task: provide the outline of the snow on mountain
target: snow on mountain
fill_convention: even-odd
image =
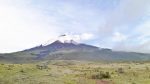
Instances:
[[[78,36],[74,35],[75,36],[69,35],[67,35],[63,34],[65,35],[60,35],[60,36],[52,40],[54,41],[51,40],[47,41],[48,42],[41,44],[44,46],[46,46],[50,44],[55,41],[56,40],[61,42],[62,43],[71,43],[77,45],[79,44],[79,40],[80,38]]]

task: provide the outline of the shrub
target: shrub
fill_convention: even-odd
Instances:
[[[129,69],[131,69],[130,65],[128,68]]]
[[[122,68],[118,68],[117,72],[120,73],[124,73],[124,69]]]
[[[134,81],[132,84],[136,84]]]
[[[26,72],[22,69],[19,71],[22,73]]]
[[[48,66],[45,64],[41,65],[36,65],[36,68],[41,70],[44,69],[48,69]]]
[[[7,66],[6,67],[7,70],[12,70],[14,66],[15,65],[9,65]]]
[[[111,78],[111,76],[109,72],[99,72],[101,73],[94,74],[92,75],[92,79],[106,79]]]
[[[147,72],[149,69],[149,67],[146,67]]]

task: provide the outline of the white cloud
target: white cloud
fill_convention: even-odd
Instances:
[[[136,31],[136,32],[140,34],[140,37],[137,39],[141,39],[139,40],[144,39],[148,39],[148,36],[150,39],[150,30],[149,32],[150,26],[150,20],[148,20],[141,23],[141,24],[137,26]]]
[[[94,35],[90,33],[84,33],[80,35],[82,41],[83,40],[90,40],[94,38]]]
[[[144,21],[143,21],[135,27],[134,32],[138,35],[132,36],[131,35],[128,39],[127,37],[126,40],[120,42],[116,45],[115,45],[113,49],[118,50],[126,51],[141,52],[146,53],[150,53],[149,50],[150,52],[150,30],[149,32],[150,25],[150,21],[148,20]]]
[[[50,17],[49,18],[45,16],[39,11],[35,9],[26,7],[17,7],[12,3],[8,3],[7,0],[6,1],[5,3],[2,4],[1,2],[0,7],[0,40],[1,38],[0,45],[0,52],[12,52],[28,48],[38,45],[43,42],[53,37],[54,36],[56,36],[58,32],[59,32],[56,25],[53,25],[51,21],[50,23],[49,19],[51,19],[52,22],[54,20]],[[43,30],[44,27],[47,31]],[[4,0],[2,1],[4,2]],[[58,31],[56,32],[54,31]]]
[[[66,36],[58,37],[59,40],[63,42],[66,41],[73,40],[77,42],[79,42],[86,41],[94,39],[94,35],[90,33],[84,33],[80,34],[66,34]]]
[[[136,23],[136,21],[137,21],[141,20],[144,16],[148,15],[149,9],[148,9],[150,2],[149,0],[121,0],[119,4],[120,5],[117,5],[115,9],[111,11],[105,19],[107,20],[105,21],[104,25],[101,26],[99,30],[100,32],[100,36],[102,33],[102,35],[106,37],[106,36],[109,37],[114,33],[116,29],[121,30],[123,29],[121,28],[119,28],[123,25],[128,25]],[[129,30],[128,28],[127,30]]]
[[[150,52],[150,30],[149,32],[150,26],[150,20],[149,20],[142,22],[142,25],[141,23],[138,27],[137,25],[136,32],[140,34],[140,36],[136,39],[139,41],[139,45],[136,45],[135,50],[137,50],[139,52],[143,52],[150,53],[149,50]]]
[[[74,5],[69,5],[73,3],[58,3],[59,6],[55,6],[56,3],[52,4],[53,2],[51,1],[52,3],[49,3],[48,8],[45,5],[46,8],[42,8],[41,4],[39,4],[40,6],[33,4],[32,3],[33,0],[12,0],[14,1],[8,0],[0,0],[0,39],[1,37],[0,46],[0,52],[12,52],[29,48],[42,44],[48,41],[49,43],[54,41],[59,35],[64,33],[64,32],[68,31],[67,33],[73,32],[74,33],[78,33],[80,34],[70,35],[65,39],[69,39],[73,38],[75,40],[80,42],[83,41],[92,39],[93,35],[88,33],[83,33],[86,32],[95,32],[97,28],[96,27],[93,23],[97,23],[94,21],[96,20],[91,17],[97,15],[93,10],[89,10],[85,8],[77,7]],[[85,17],[89,17],[93,22],[92,24],[91,21],[90,21]],[[91,27],[94,29],[86,29]],[[81,10],[80,11],[80,12],[77,11]]]
[[[112,40],[116,42],[120,42],[126,40],[127,38],[127,36],[118,32],[115,32],[112,38]]]
[[[113,36],[109,43],[113,45],[113,47],[112,48],[116,50],[128,51],[145,52],[150,51],[149,47],[149,43],[150,37],[149,39],[150,34],[149,29],[150,28],[149,25],[150,23],[148,22],[145,23],[144,20],[144,18],[149,19],[149,7],[150,1],[146,0],[121,0],[119,5],[112,11],[111,16],[109,13],[108,19],[107,17],[105,25],[102,26],[102,28],[100,28],[100,32],[102,31],[106,39],[111,37]],[[124,34],[115,32],[115,31],[122,32]],[[146,44],[147,46],[144,45]],[[123,27],[124,26],[126,27]]]

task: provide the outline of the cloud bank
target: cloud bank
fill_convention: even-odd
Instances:
[[[110,37],[111,41],[115,41],[115,42],[112,46],[113,49],[116,50],[130,51],[137,52],[144,52],[149,53],[150,49],[149,44],[146,42],[149,41],[150,40],[149,38],[145,38],[150,36],[150,32],[148,31],[148,27],[150,23],[148,22],[147,21],[149,18],[150,1],[146,0],[121,0],[119,3],[119,4],[111,13],[108,18],[106,18],[105,24],[101,26],[99,32],[104,32],[101,34],[103,34],[102,36],[106,37]],[[143,45],[147,45],[147,47],[145,46]],[[108,41],[107,39],[106,41]],[[145,42],[143,42],[144,40]],[[146,23],[145,21],[146,20]]]

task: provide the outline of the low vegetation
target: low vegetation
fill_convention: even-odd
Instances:
[[[0,84],[150,84],[150,63],[102,63],[96,62],[76,61],[72,61],[57,60],[49,62],[42,63],[22,64],[0,64]]]

